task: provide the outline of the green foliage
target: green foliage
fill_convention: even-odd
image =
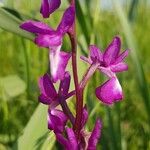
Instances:
[[[124,150],[128,149],[135,150],[139,149],[144,150],[150,149],[150,118],[150,101],[149,90],[150,80],[149,73],[150,64],[149,60],[150,22],[149,18],[150,14],[150,5],[145,1],[128,1],[122,6],[119,0],[112,0],[111,9],[102,8],[101,5],[100,0],[85,0],[83,1],[77,1],[77,10],[78,56],[78,67],[81,80],[81,77],[88,66],[79,60],[79,54],[86,55],[88,54],[88,44],[96,44],[103,50],[105,49],[107,44],[111,41],[112,37],[118,34],[122,37],[123,49],[128,48],[130,49],[130,54],[127,61],[129,65],[129,71],[119,76],[119,78],[123,87],[125,97],[123,101],[109,108],[100,103],[96,98],[94,93],[95,88],[101,84],[106,79],[96,71],[85,91],[85,97],[90,115],[88,122],[87,129],[91,130],[97,117],[101,118],[103,122],[103,130],[98,149],[120,150],[120,149]],[[39,94],[37,84],[38,77],[48,70],[48,53],[46,49],[40,49],[31,42],[34,37],[33,35],[20,29],[19,28],[20,23],[27,18],[32,18],[42,20],[39,14],[40,0],[35,3],[23,0],[16,1],[8,0],[4,8],[0,8],[0,27],[2,28],[0,31],[1,36],[0,37],[0,149],[9,149],[11,148],[21,150],[27,149],[32,150],[37,149],[41,150],[52,149],[58,149],[58,145],[55,142],[55,138],[53,134],[47,130],[47,124],[46,119],[47,107],[38,104],[37,98]],[[45,21],[54,27],[59,21],[62,10],[66,7],[62,6],[60,11],[50,17],[51,18]],[[65,50],[69,50],[68,42],[65,40],[63,47]],[[69,101],[69,105],[73,110],[74,106],[74,99]],[[68,68],[71,72],[71,63]],[[73,81],[71,84],[71,89],[73,89]]]

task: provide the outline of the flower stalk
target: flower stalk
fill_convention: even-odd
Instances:
[[[46,73],[39,80],[39,86],[40,90],[39,101],[40,102],[48,106],[48,129],[54,131],[57,141],[67,150],[73,149],[74,150],[89,150],[91,149],[96,150],[96,146],[101,135],[102,124],[100,119],[96,119],[95,125],[92,132],[87,132],[85,128],[88,118],[88,113],[86,103],[84,107],[83,102],[84,90],[89,80],[95,72],[97,70],[101,72],[107,76],[108,80],[101,85],[95,89],[95,94],[98,99],[103,103],[107,105],[111,105],[123,99],[123,95],[122,88],[117,77],[116,73],[128,70],[128,67],[126,63],[124,63],[124,59],[128,54],[128,49],[120,54],[121,44],[120,38],[116,36],[109,45],[104,52],[94,45],[89,46],[89,54],[88,58],[84,56],[80,57],[82,60],[90,65],[85,74],[79,83],[78,77],[77,58],[77,46],[76,23],[76,0],[70,0],[70,6],[65,10],[61,20],[56,29],[51,28],[46,24],[42,22],[29,20],[21,24],[20,26],[22,29],[35,34],[34,42],[40,47],[48,48],[49,52],[50,70],[50,75]],[[52,13],[58,9],[61,3],[61,0],[42,0],[40,13],[42,14],[43,18],[48,18]],[[76,115],[74,116],[71,111],[66,101],[66,100],[75,95],[76,97]],[[74,85],[75,89],[69,92],[71,77],[70,72],[66,70],[67,65],[70,58],[72,59],[72,66]],[[66,52],[61,49],[63,44],[63,39],[66,33],[68,35],[70,40],[71,46],[70,52]],[[59,82],[59,89],[55,89],[55,83]],[[67,126],[68,121],[72,124],[71,128]],[[56,108],[59,104],[62,108]]]

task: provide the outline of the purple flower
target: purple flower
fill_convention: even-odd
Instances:
[[[99,137],[100,139],[102,124],[101,126],[101,121],[99,120],[97,120],[95,124],[95,126],[91,134],[85,134],[85,132],[83,132],[83,129],[80,134],[82,135],[80,135],[81,137],[81,141],[78,141],[73,130],[74,129],[68,128],[66,128],[67,138],[66,138],[60,133],[56,133],[56,137],[59,143],[61,143],[61,145],[63,145],[66,150],[70,150],[70,149],[74,150],[83,149],[92,150],[96,150],[96,146],[98,142]],[[87,145],[84,144],[88,143],[87,144]]]
[[[119,37],[115,37],[108,47],[106,49],[104,53],[101,52],[100,49],[95,46],[94,45],[90,46],[90,56],[87,58],[83,56],[81,56],[81,59],[90,64],[92,64],[91,65],[96,63],[99,64],[98,69],[108,76],[110,79],[105,83],[101,86],[96,89],[96,94],[97,98],[101,100],[104,103],[109,105],[112,104],[117,101],[121,100],[123,98],[122,89],[118,80],[116,76],[116,73],[124,71],[126,71],[128,68],[127,63],[126,65],[123,61],[124,59],[128,54],[128,50],[125,51],[120,54],[119,54],[121,46],[121,42]]]
[[[75,10],[74,6],[70,6],[64,13],[60,23],[55,31],[54,29],[53,29],[44,23],[37,21],[35,21],[29,20],[21,24],[21,26],[20,26],[22,29],[35,34],[36,35],[35,42],[38,46],[44,47],[48,47],[50,48],[62,45],[62,39],[65,33],[67,33],[72,26],[74,22],[75,16]]]
[[[61,52],[62,40],[65,33],[67,33],[72,26],[74,22],[75,16],[75,11],[74,6],[70,6],[64,13],[64,14],[61,21],[56,30],[54,30],[47,25],[41,22],[33,21],[30,20],[23,23],[20,27],[25,30],[36,34],[35,42],[38,46],[43,47],[48,47],[50,50],[50,54],[51,72],[53,82],[57,82],[59,79],[62,80],[64,76],[65,72],[65,69],[69,60],[69,59],[71,56],[69,53]]]
[[[41,93],[39,97],[39,101],[44,104],[49,105],[48,114],[48,127],[50,130],[54,130],[55,133],[59,132],[63,132],[65,126],[68,119],[66,115],[60,110],[55,109],[56,106],[59,105],[59,99],[61,99],[65,100],[75,94],[72,92],[68,93],[70,84],[70,76],[68,72],[66,72],[63,80],[61,80],[58,92],[56,90],[48,74],[46,74],[42,77],[39,80],[39,85],[40,91]]]
[[[61,5],[61,0],[42,0],[42,2],[40,12],[43,16],[44,18],[48,18],[50,14],[54,12],[58,7],[59,9],[60,3]]]
[[[70,94],[68,93],[70,84],[70,76],[68,72],[67,73],[66,71],[65,76],[63,80],[61,80],[59,90],[57,93],[56,90],[51,80],[49,75],[47,74],[46,74],[42,77],[39,79],[39,85],[40,91],[41,93],[39,97],[39,101],[44,104],[49,105],[50,109],[52,109],[56,107],[59,103],[59,98],[64,97],[62,98],[66,99],[72,96],[73,93]]]
[[[52,130],[56,133],[60,133],[64,131],[64,128],[68,119],[66,115],[60,110],[56,109],[50,109],[49,107],[48,112],[48,129]]]

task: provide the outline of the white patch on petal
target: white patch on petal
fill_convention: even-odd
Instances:
[[[115,86],[114,90],[119,93],[122,93],[122,88],[117,78],[115,80],[115,84],[114,88]]]
[[[50,53],[50,59],[51,73],[52,77],[54,77],[54,79],[57,74],[58,67],[60,62],[60,53],[61,45],[57,47],[55,48],[57,49],[52,49]]]

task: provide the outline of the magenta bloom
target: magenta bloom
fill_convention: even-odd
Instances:
[[[123,53],[119,54],[121,46],[121,42],[119,37],[115,37],[111,43],[106,49],[104,53],[101,52],[100,49],[95,46],[94,45],[90,46],[90,54],[89,58],[87,58],[83,56],[81,56],[81,59],[92,65],[96,63],[99,64],[98,69],[109,77],[110,79],[101,86],[96,89],[96,94],[97,98],[101,100],[104,103],[109,105],[114,103],[115,102],[120,100],[123,98],[122,89],[118,80],[116,76],[116,73],[124,71],[126,71],[128,68],[127,63],[126,65],[123,61],[124,59],[128,54],[128,50],[124,51]]]
[[[42,0],[42,2],[40,12],[43,16],[44,18],[48,18],[50,14],[54,12],[58,7],[59,9],[60,3],[61,5],[61,0]]]
[[[65,33],[67,33],[72,26],[74,22],[75,16],[75,10],[74,6],[70,6],[64,13],[60,23],[55,31],[54,29],[53,29],[46,24],[38,21],[35,21],[29,20],[23,23],[22,23],[20,27],[24,30],[34,33],[36,35],[35,42],[38,46],[44,47],[48,47],[50,48],[60,46],[62,45],[62,40]]]
[[[64,14],[61,21],[56,30],[53,30],[52,28],[45,24],[41,22],[33,21],[30,20],[23,23],[20,27],[25,30],[29,32],[35,33],[36,36],[35,41],[36,44],[41,47],[48,47],[50,50],[50,60],[51,70],[51,74],[53,81],[53,82],[57,82],[59,79],[62,80],[64,76],[65,72],[65,69],[71,56],[71,54],[65,52],[61,52],[62,41],[65,33],[67,33],[72,26],[74,22],[75,16],[75,11],[74,6],[70,6],[64,13]]]
[[[73,95],[68,93],[70,84],[70,76],[68,72],[65,73],[64,81],[63,79],[60,83],[59,91],[57,93],[56,90],[48,74],[46,74],[42,77],[39,80],[39,85],[40,91],[41,93],[39,97],[39,101],[44,104],[49,105],[50,109],[52,109],[56,107],[59,103],[59,98],[63,97],[64,99],[64,100],[72,96]]]
[[[66,115],[63,112],[63,111],[55,109],[56,106],[59,105],[59,99],[61,99],[65,100],[75,94],[73,93],[75,92],[68,93],[70,84],[70,76],[68,72],[66,72],[65,75],[64,79],[60,82],[60,86],[58,92],[56,90],[48,74],[46,74],[42,77],[39,80],[39,85],[40,91],[41,93],[39,97],[39,101],[44,104],[49,105],[48,114],[48,127],[50,130],[54,130],[55,133],[59,132],[63,132],[65,126],[68,119]]]
[[[67,117],[63,112],[63,111],[55,109],[48,109],[48,129],[52,130],[56,133],[60,133],[64,131],[64,128],[68,119]]]
[[[67,140],[62,134],[58,133],[56,135],[56,137],[59,143],[60,141],[61,145],[63,145],[66,150],[71,150],[69,149],[76,150],[83,149],[92,150],[96,150],[96,146],[98,142],[99,137],[100,139],[102,125],[100,120],[97,120],[95,124],[94,128],[91,134],[89,135],[85,134],[84,135],[82,130],[81,132],[81,139],[83,140],[79,141],[78,141],[73,130],[74,129],[68,128],[66,128],[67,136]]]

